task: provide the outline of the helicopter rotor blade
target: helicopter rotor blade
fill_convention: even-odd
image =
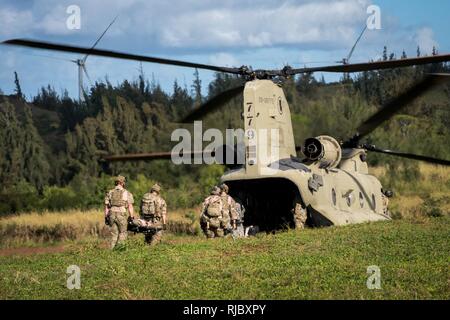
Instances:
[[[174,152],[162,152],[142,153],[132,154],[110,155],[100,154],[100,163],[111,162],[142,161],[165,160],[170,160],[174,157],[181,157],[188,156],[192,159],[198,157],[212,157],[215,159],[215,163],[224,165],[231,167],[242,165],[245,157],[245,146],[236,144],[232,146],[222,144],[211,150],[191,151],[182,151],[178,153]]]
[[[170,152],[155,152],[151,153],[146,153],[132,154],[114,155],[110,155],[102,156],[102,159],[109,162],[128,161],[152,160],[157,160],[162,159],[167,160],[171,159],[172,153]]]
[[[209,65],[178,60],[167,59],[141,55],[132,54],[108,50],[99,49],[95,49],[84,47],[41,41],[22,39],[12,39],[2,42],[3,44],[27,47],[41,49],[65,52],[84,54],[129,60],[155,63],[202,69],[220,72],[223,72],[235,74],[242,74],[241,68],[234,68]]]
[[[388,102],[377,112],[365,121],[357,128],[357,132],[355,136],[343,143],[343,147],[355,147],[358,145],[358,141],[363,137],[369,134],[384,122],[388,120],[408,104],[424,93],[436,86],[446,81],[450,80],[450,74],[429,74],[423,79],[398,96]]]
[[[112,155],[108,155],[102,156],[101,160],[108,162],[114,162],[137,161],[142,161],[165,160],[171,160],[173,156],[181,156],[188,155],[192,157],[203,155],[204,151],[188,151],[186,152],[181,152],[178,154],[171,152],[162,152],[142,153],[130,154]]]
[[[449,160],[439,159],[431,157],[420,155],[408,153],[401,152],[385,149],[381,149],[377,148],[373,145],[368,145],[366,144],[362,146],[365,150],[372,152],[380,153],[385,154],[396,156],[409,159],[417,160],[440,165],[450,166],[450,162]]]
[[[209,100],[192,111],[178,122],[184,123],[191,122],[197,119],[201,118],[210,113],[214,111],[219,109],[220,107],[239,95],[241,94],[244,88],[244,85],[239,85],[239,86],[226,90],[215,96]]]
[[[293,75],[301,73],[324,72],[328,72],[347,73],[368,71],[375,70],[388,69],[418,65],[445,62],[450,61],[450,54],[444,54],[442,55],[426,56],[424,57],[408,58],[393,60],[379,61],[363,63],[346,64],[327,66],[316,67],[308,68],[304,68],[292,69],[286,70],[287,75]]]

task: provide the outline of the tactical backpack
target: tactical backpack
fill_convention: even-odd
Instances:
[[[157,198],[158,197],[150,193],[145,193],[142,199],[140,208],[141,212],[141,215],[145,217],[152,217],[154,216],[159,217],[160,215],[160,211],[158,207]]]
[[[232,202],[231,197],[227,196],[229,195],[223,195],[225,196],[221,196],[223,207],[223,211],[227,211],[230,210]]]
[[[127,202],[124,200],[123,199],[123,195],[126,190],[122,189],[114,189],[111,194],[111,198],[110,203],[112,207],[125,207]]]
[[[209,220],[209,227],[213,229],[217,229],[221,227],[221,220],[219,218],[215,217]]]
[[[219,197],[215,197],[216,199],[208,204],[206,211],[206,214],[210,217],[218,217],[222,216],[222,205],[221,198]]]

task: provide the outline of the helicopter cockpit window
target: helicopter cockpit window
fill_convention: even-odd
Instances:
[[[333,205],[336,205],[336,192],[334,188],[332,190],[332,199]]]
[[[352,194],[350,193],[346,198],[347,205],[350,207],[352,203]]]
[[[278,109],[280,116],[283,112],[282,100],[280,96],[278,99]]]
[[[364,207],[364,198],[362,193],[360,191],[359,196],[359,200],[361,209],[362,208]]]

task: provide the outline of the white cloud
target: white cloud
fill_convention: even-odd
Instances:
[[[173,0],[169,1],[153,0],[96,0],[60,0],[30,1],[24,4],[8,0],[0,0],[0,40],[15,37],[27,37],[86,46],[91,45],[115,16],[119,14],[117,21],[102,40],[98,47],[140,54],[145,54],[190,61],[228,66],[250,65],[255,68],[281,68],[286,64],[298,67],[315,62],[330,64],[345,57],[362,29],[367,17],[366,8],[373,0],[229,0],[225,1],[209,0]],[[367,61],[381,53],[384,45],[399,56],[404,48],[409,56],[414,55],[416,46],[420,45],[423,53],[430,53],[433,45],[437,45],[431,28],[416,25],[402,26],[392,13],[382,11],[382,30],[367,30],[352,57],[352,62]],[[25,88],[37,88],[48,83],[67,88],[76,96],[76,66],[70,63],[36,57],[27,57],[16,48],[11,48],[11,53],[0,52],[0,85],[3,89],[11,84],[11,74],[15,69],[19,72]],[[93,79],[103,79],[106,74],[115,82],[135,77],[138,63],[91,57],[88,61],[88,71]],[[148,77],[154,72],[157,80],[170,89],[175,78],[181,79],[180,74],[189,79],[193,73],[191,69],[153,64],[143,64]],[[81,7],[81,30],[68,30],[65,23],[68,16],[66,9],[72,3]],[[23,49],[23,53],[52,56],[76,59],[77,55],[41,52]],[[204,85],[212,77],[212,73],[205,71],[202,77]]]
[[[184,47],[203,48],[258,47],[283,45],[319,44],[328,41],[338,46],[347,45],[354,37],[354,27],[362,24],[366,17],[365,11],[369,0],[359,0],[317,1],[309,0],[280,2],[276,1],[243,1],[233,0],[220,3],[213,1],[173,0],[169,2],[136,0],[124,2],[117,0],[107,2],[99,1],[78,0],[77,4],[81,9],[82,27],[78,34],[99,34],[116,14],[120,14],[118,22],[111,30],[110,37],[120,35],[130,35],[137,36],[150,40],[154,46],[180,48]],[[74,32],[66,28],[66,20],[69,16],[66,12],[68,3],[52,0],[41,3],[35,3],[32,11],[8,11],[0,15],[9,27],[1,33],[6,36],[17,30],[16,34],[25,31],[50,35],[66,35]]]
[[[306,2],[293,4],[288,2],[283,5],[275,4],[269,7],[236,7],[216,9],[212,10],[208,9],[191,12],[182,12],[168,17],[168,21],[162,27],[162,35],[159,40],[161,45],[171,47],[191,46],[198,47],[257,47],[283,45],[320,44],[327,41],[339,46],[348,46],[349,41],[354,40],[354,30],[356,25],[361,25],[365,19],[365,2],[353,0],[345,0],[333,2]]]
[[[66,25],[66,21],[69,16],[66,12],[66,7],[62,5],[56,5],[47,13],[43,16],[37,24],[36,28],[43,31],[44,33],[52,35],[64,35],[68,34],[74,30],[68,29]]]
[[[0,8],[0,36],[10,36],[19,35],[25,32],[33,22],[33,16],[31,12],[27,10],[21,11],[9,8]]]
[[[433,31],[431,28],[427,27],[423,27],[417,31],[414,37],[414,39],[417,45],[420,46],[422,53],[427,54],[431,54],[433,47],[439,48],[438,47],[438,42],[434,40],[434,36]]]
[[[212,65],[217,65],[229,67],[236,67],[240,66],[240,65],[237,59],[232,55],[228,53],[222,53],[224,52],[216,54],[210,56],[209,61]]]

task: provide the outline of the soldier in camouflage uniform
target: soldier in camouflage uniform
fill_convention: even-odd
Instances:
[[[236,204],[233,198],[228,194],[230,188],[224,183],[220,185],[221,193],[220,198],[221,196],[223,211],[223,228],[230,231],[234,230],[238,227],[236,223],[238,219],[236,209]]]
[[[294,208],[292,209],[294,216],[295,229],[304,229],[305,227],[306,222],[307,218],[307,213],[306,208],[305,208],[298,202],[297,201],[294,205]]]
[[[224,237],[224,229],[223,227],[228,220],[229,222],[229,217],[224,217],[222,201],[220,194],[221,194],[221,190],[218,186],[214,186],[211,191],[210,195],[204,201],[202,205],[202,209],[200,217],[200,225],[203,231],[207,238]]]
[[[126,240],[127,236],[127,210],[132,219],[134,216],[134,212],[133,205],[134,201],[133,196],[130,192],[125,189],[125,177],[119,175],[115,180],[115,188],[107,192],[104,201],[104,205],[105,223],[110,226],[112,236],[110,245],[112,249]]]
[[[161,187],[157,184],[152,186],[149,192],[144,195],[141,201],[140,210],[141,219],[146,220],[153,227],[149,229],[149,231],[145,232],[145,242],[151,245],[155,245],[161,242],[163,232],[166,228],[167,218],[167,207],[166,202],[160,195]]]
[[[245,208],[243,205],[243,201],[238,198],[236,198],[235,202],[235,206],[236,218],[233,222],[232,224],[233,228],[232,234],[234,238],[238,238],[245,237],[244,220],[245,212]]]

